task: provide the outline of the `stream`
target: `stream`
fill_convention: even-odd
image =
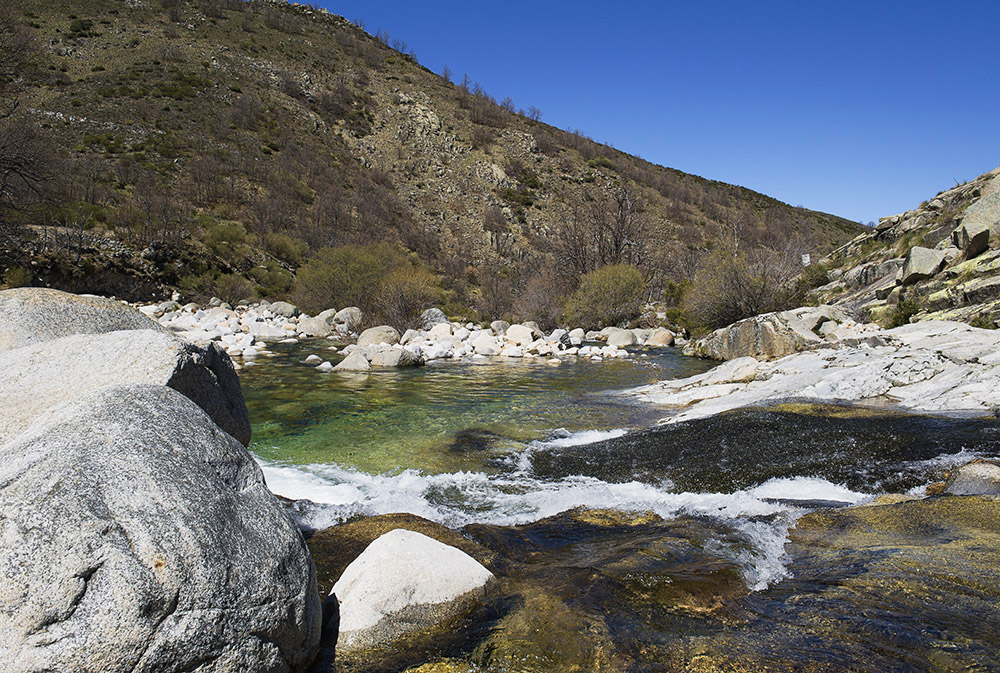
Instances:
[[[342,670],[402,670],[416,661],[459,662],[453,670],[998,670],[1000,577],[993,560],[1000,549],[1000,512],[995,508],[953,511],[955,497],[873,508],[845,508],[888,494],[917,494],[957,464],[1000,454],[1000,423],[994,418],[945,418],[801,403],[739,410],[699,421],[657,427],[664,413],[615,393],[661,379],[696,375],[713,365],[669,350],[637,351],[632,359],[597,362],[567,360],[556,366],[541,361],[443,362],[420,368],[359,374],[320,373],[300,362],[312,352],[329,358],[323,340],[273,347],[278,354],[240,372],[255,435],[251,445],[272,491],[294,500],[299,524],[309,531],[390,513],[411,513],[458,531],[497,559],[504,598],[466,639],[442,640],[433,652],[402,649],[384,660],[344,664]]]

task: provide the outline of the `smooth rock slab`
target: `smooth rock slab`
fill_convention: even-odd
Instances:
[[[322,618],[313,565],[299,531],[264,484],[260,470],[247,451],[184,395],[164,386],[133,384],[104,387],[45,413],[15,440],[0,447],[0,658],[5,673],[68,671],[115,673],[268,673],[305,670],[318,646]]]
[[[0,353],[0,443],[11,440],[47,409],[106,385],[130,383],[148,383],[169,386],[191,399],[210,415],[217,425],[245,445],[249,443],[251,431],[247,410],[239,381],[230,358],[216,343],[204,349],[164,332],[152,330],[131,330],[105,333],[72,335]]]
[[[413,531],[397,529],[378,537],[344,571],[332,590],[340,602],[340,634],[337,646],[338,653],[382,647],[405,635],[435,626],[464,612],[485,599],[487,586],[495,579],[493,574],[465,552]]]
[[[0,352],[75,334],[95,334],[115,331],[145,329],[169,333],[158,322],[123,303],[102,297],[76,295],[52,289],[38,288],[17,288],[0,291]]]

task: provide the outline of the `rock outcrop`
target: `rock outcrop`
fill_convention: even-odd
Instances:
[[[165,328],[154,320],[118,301],[101,297],[75,295],[57,290],[41,288],[17,288],[0,291],[0,352],[38,343],[73,334],[96,334],[114,331],[144,329],[166,332]]]
[[[706,337],[689,343],[685,348],[685,354],[719,360],[727,360],[747,356],[761,359],[776,359],[795,352],[836,345],[842,342],[869,339],[877,326],[857,325],[844,310],[830,306],[818,306],[764,314],[739,321],[727,327],[717,330]]]
[[[483,602],[487,588],[494,579],[493,574],[465,552],[413,531],[395,529],[381,536],[369,545],[344,571],[332,590],[340,602],[340,631],[337,647],[338,653],[386,647],[401,637],[442,624]]]
[[[925,321],[869,334],[870,343],[797,353],[769,362],[757,362],[747,357],[736,359],[698,376],[664,381],[634,390],[631,394],[674,411],[663,421],[674,422],[705,417],[735,408],[796,398],[834,402],[844,401],[895,405],[910,411],[941,412],[973,411],[980,413],[994,413],[1000,410],[1000,331],[981,329],[955,322]]]
[[[134,384],[99,388],[41,414],[18,438],[0,447],[0,659],[9,673],[55,671],[244,673],[305,670],[319,646],[321,615],[313,565],[300,533],[264,485],[261,472],[244,448],[189,399],[164,385]]]
[[[0,353],[0,370],[3,374],[0,386],[0,443],[12,439],[47,409],[107,385],[130,383],[152,383],[171,387],[191,399],[210,415],[216,424],[246,446],[250,441],[250,423],[240,385],[230,359],[215,343],[203,349],[156,329],[135,330],[66,336]]]
[[[906,321],[935,320],[955,320],[986,327],[997,327],[1000,323],[1000,179],[1000,167],[971,181],[941,192],[933,199],[912,210],[881,219],[878,226],[837,249],[818,262],[828,270],[829,282],[813,291],[813,299],[842,307],[858,319],[876,322],[887,327]]]

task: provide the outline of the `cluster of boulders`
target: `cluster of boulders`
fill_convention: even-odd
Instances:
[[[688,355],[718,360],[730,360],[735,358],[746,357],[768,360],[811,349],[849,347],[861,345],[879,345],[883,343],[878,333],[882,330],[877,324],[855,322],[844,310],[833,306],[821,305],[759,315],[739,321],[687,344],[684,351]]]
[[[503,321],[495,321],[488,326],[450,321],[440,309],[428,309],[420,316],[420,327],[400,333],[395,327],[384,325],[361,330],[364,316],[358,308],[330,309],[311,317],[287,302],[270,302],[232,307],[215,299],[205,308],[192,303],[181,306],[176,300],[138,308],[185,340],[204,346],[215,342],[229,354],[251,364],[255,357],[272,354],[267,343],[294,343],[306,338],[324,337],[338,342],[355,341],[345,347],[329,346],[328,350],[345,356],[336,365],[319,355],[312,355],[304,361],[322,371],[363,371],[375,367],[408,367],[442,359],[482,361],[490,357],[542,359],[556,365],[565,357],[578,357],[596,360],[631,357],[627,347],[636,346],[662,347],[684,344],[683,340],[667,329],[626,329],[610,327],[595,331],[557,329],[546,335],[534,322],[512,325]]]
[[[232,306],[214,298],[206,308],[194,303],[180,305],[176,300],[138,307],[139,311],[153,318],[185,340],[203,346],[216,341],[231,356],[252,360],[260,355],[267,355],[267,342],[293,343],[302,338],[333,336],[344,340],[356,337],[362,323],[362,313],[357,307],[349,307],[338,311],[331,309],[312,317],[301,313],[295,306],[287,302],[269,302],[264,300],[257,304]]]
[[[240,672],[305,671],[318,649],[322,619],[314,566],[299,530],[264,482],[261,470],[246,449],[251,430],[240,386],[229,357],[214,344],[203,348],[180,339],[158,324],[121,302],[36,288],[0,291],[0,568],[0,660],[4,671],[161,671]]]
[[[373,366],[391,367],[420,365],[430,361],[443,359],[484,361],[491,357],[528,359],[541,358],[551,364],[558,364],[566,357],[588,358],[597,362],[606,358],[631,358],[627,346],[670,346],[676,338],[670,330],[630,330],[613,327],[595,331],[557,329],[546,335],[532,322],[511,325],[503,321],[495,321],[487,327],[450,322],[439,309],[429,309],[422,315],[422,329],[409,329],[401,335],[391,326],[372,327],[360,334],[356,343],[342,348],[347,357],[335,366],[318,358],[315,365],[322,370],[366,370]]]

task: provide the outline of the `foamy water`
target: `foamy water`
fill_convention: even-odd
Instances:
[[[578,507],[653,512],[667,520],[684,515],[707,516],[726,521],[744,544],[734,546],[730,554],[722,544],[717,551],[739,563],[749,588],[762,589],[786,576],[783,551],[789,528],[805,510],[794,501],[835,501],[854,505],[871,496],[822,479],[807,477],[771,479],[753,488],[729,493],[675,492],[671,483],[655,485],[641,482],[610,483],[594,477],[569,476],[558,479],[538,479],[530,469],[531,453],[623,436],[626,430],[562,433],[546,442],[535,442],[514,457],[515,471],[497,475],[475,472],[426,474],[408,468],[395,474],[374,475],[334,465],[287,466],[261,461],[270,490],[287,498],[315,503],[300,509],[300,524],[318,530],[354,517],[393,513],[410,513],[456,528],[473,523],[512,525],[528,523]]]

